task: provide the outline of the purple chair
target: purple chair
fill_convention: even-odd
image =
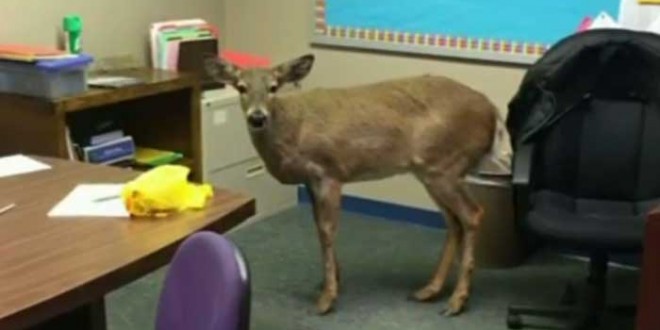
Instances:
[[[233,244],[221,235],[210,232],[199,232],[192,235],[183,242],[176,253],[166,276],[158,307],[156,325],[156,330],[249,330],[251,295],[249,269],[241,251]]]

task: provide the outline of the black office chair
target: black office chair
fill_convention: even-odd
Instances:
[[[636,253],[641,251],[644,225],[644,215],[660,202],[660,36],[646,33],[618,30],[596,30],[575,35],[560,42],[529,70],[518,93],[510,104],[507,122],[514,148],[513,176],[517,218],[530,243],[543,242],[544,246],[573,251],[590,256],[590,266],[584,300],[576,302],[573,287],[569,286],[561,299],[552,307],[510,306],[507,322],[509,329],[522,329],[524,315],[567,319],[572,320],[570,329],[596,329],[603,313],[615,309],[606,306],[606,275],[609,257],[617,253]],[[617,311],[634,312],[633,306],[623,307]]]

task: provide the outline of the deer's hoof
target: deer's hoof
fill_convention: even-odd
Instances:
[[[336,295],[333,295],[325,292],[321,294],[322,295],[318,298],[317,305],[317,311],[319,315],[325,315],[333,311],[335,302],[336,300]]]
[[[446,317],[452,317],[457,316],[462,312],[462,308],[453,307],[451,306],[447,306],[442,313],[443,316]]]
[[[455,298],[457,297],[452,297],[449,301],[447,306],[445,310],[444,310],[442,314],[446,317],[450,317],[457,316],[463,312],[465,307],[466,298],[461,297]]]
[[[422,302],[431,302],[436,300],[440,297],[441,290],[433,288],[427,286],[414,292],[409,296],[409,300],[413,301]]]

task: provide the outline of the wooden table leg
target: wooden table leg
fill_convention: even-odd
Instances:
[[[100,299],[89,304],[81,306],[70,312],[56,317],[30,329],[31,330],[56,330],[60,329],[93,330],[106,330],[105,304],[103,299]]]

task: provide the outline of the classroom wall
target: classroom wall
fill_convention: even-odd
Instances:
[[[311,51],[318,56],[316,65],[312,73],[303,84],[304,88],[343,86],[377,81],[390,78],[430,73],[447,75],[480,90],[489,96],[504,113],[506,105],[515,92],[524,73],[523,69],[510,67],[452,61],[435,58],[424,58],[387,54],[315,48],[310,48],[312,1],[308,0],[222,0],[226,9],[224,27],[223,46],[270,56],[276,63]],[[386,180],[367,183],[352,184],[346,187],[346,194],[430,209],[435,207],[423,188],[411,176],[401,176]]]
[[[151,22],[169,19],[202,18],[222,27],[223,1],[215,0],[105,0],[65,0],[55,1],[33,0],[1,0],[0,5],[0,43],[31,43],[45,45],[55,45],[63,16],[70,13],[80,14],[83,19],[83,49],[96,57],[132,55],[142,64],[146,64],[148,54],[147,39],[148,29]]]

